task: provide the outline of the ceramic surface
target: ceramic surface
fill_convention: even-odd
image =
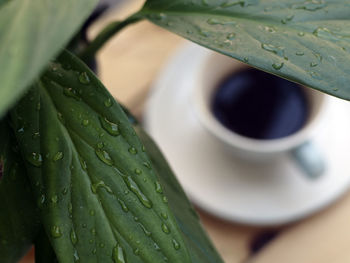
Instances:
[[[347,190],[350,184],[350,163],[347,158],[350,147],[350,103],[336,98],[329,98],[329,105],[324,117],[325,125],[317,132],[312,141],[323,155],[327,163],[327,171],[322,177],[316,180],[311,180],[301,176],[302,171],[288,153],[282,154],[272,162],[264,163],[245,162],[229,153],[221,144],[216,141],[200,123],[194,111],[191,101],[191,94],[198,69],[205,58],[209,56],[211,52],[194,44],[187,44],[179,50],[169,62],[155,83],[148,102],[145,113],[145,127],[159,145],[191,200],[197,205],[209,212],[224,219],[247,224],[262,225],[278,225],[287,223],[307,216],[318,211],[333,202]]]

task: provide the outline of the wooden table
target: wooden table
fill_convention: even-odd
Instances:
[[[204,225],[218,250],[226,263],[345,263],[350,261],[350,192],[337,202],[327,209],[307,219],[287,226],[271,228],[265,228],[246,226],[223,221],[203,212],[199,211]],[[113,95],[130,108],[136,116],[141,116],[144,101],[151,84],[164,64],[177,47],[185,41],[179,37],[145,21],[131,26],[112,39],[101,51],[98,56],[101,77],[103,82]],[[122,18],[136,10],[142,6],[143,0],[127,0],[123,6],[97,23],[90,34],[94,35],[109,22]],[[33,262],[33,250],[21,263]]]

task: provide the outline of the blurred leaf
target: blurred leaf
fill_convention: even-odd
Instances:
[[[26,0],[0,0],[0,77],[1,81],[0,98],[0,117],[6,111],[33,81],[44,68],[47,64],[68,42],[75,32],[76,32],[93,9],[98,0],[34,0],[30,1]]]

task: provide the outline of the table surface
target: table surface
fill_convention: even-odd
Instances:
[[[339,263],[350,262],[350,253],[349,249],[350,239],[350,192],[327,209],[301,221],[283,227],[266,228],[247,226],[223,221],[205,213],[199,210],[203,224],[217,249],[226,263]],[[185,41],[179,37],[145,21],[143,21],[124,30],[105,45],[98,55],[100,74],[102,81],[113,95],[128,107],[136,116],[141,116],[145,98],[153,80],[176,48]],[[92,36],[110,22],[124,18],[141,7],[144,0],[127,0],[125,4],[120,5],[118,9],[109,14],[96,24],[91,32]],[[29,263],[33,262],[33,250],[20,262]]]

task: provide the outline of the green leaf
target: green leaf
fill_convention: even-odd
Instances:
[[[11,130],[4,119],[0,123],[0,134],[1,138],[0,147],[0,159],[2,174],[0,181],[0,257],[2,263],[10,263],[17,262],[26,252],[32,244],[39,228],[39,221],[33,196],[23,163],[20,155],[18,152],[18,147]]]
[[[168,198],[170,207],[173,212],[184,237],[187,246],[193,263],[218,262],[223,262],[213,246],[202,227],[198,216],[196,212],[186,196],[183,190],[156,144],[142,129],[139,125],[135,124],[135,129],[141,140],[145,146],[150,157],[152,165],[157,175],[165,193]]]
[[[91,12],[98,0],[53,0],[49,1],[45,0],[9,0],[7,1],[0,1],[0,75],[1,82],[0,97],[0,117],[9,108],[45,67],[50,59],[55,56],[70,39]]]
[[[176,221],[169,208],[164,194],[158,191],[158,181],[142,145],[123,111],[89,69],[69,53],[64,52],[58,60],[50,64],[49,69],[12,111],[12,120],[30,176],[36,197],[40,200],[41,218],[58,260],[61,263],[77,261],[84,262],[164,262],[190,262],[189,255]],[[161,214],[169,215],[166,220]]]
[[[215,50],[249,64],[260,69],[338,97],[350,100],[350,44],[350,2],[346,0],[282,0],[278,1],[264,0],[178,0],[171,1],[163,0],[148,0],[141,13],[154,23],[201,45]]]
[[[218,262],[223,262],[201,225],[199,217],[183,190],[177,179],[162,153],[156,144],[152,139],[142,128],[135,117],[130,112],[127,108],[123,107],[123,110],[128,117],[129,121],[133,126],[135,130],[145,147],[153,168],[158,178],[164,192],[168,199],[170,207],[179,225],[189,252],[193,263]]]

